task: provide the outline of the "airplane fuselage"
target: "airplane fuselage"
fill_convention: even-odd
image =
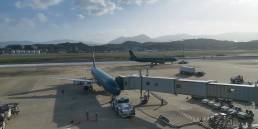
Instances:
[[[145,62],[158,63],[173,62],[177,61],[178,60],[174,57],[138,57],[134,54],[132,50],[129,50],[129,60],[134,61],[141,62]]]
[[[92,67],[91,70],[91,72],[93,76],[94,77],[96,82],[100,85],[104,87],[102,88],[106,89],[104,90],[109,92],[113,95],[116,96],[120,94],[121,90],[121,89],[114,79],[113,78],[113,77],[102,70],[100,68]]]
[[[177,59],[173,57],[165,57],[163,58],[132,58],[130,59],[131,61],[144,62],[160,63],[170,62],[174,62],[178,60]]]

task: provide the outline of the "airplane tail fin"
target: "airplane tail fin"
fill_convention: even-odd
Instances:
[[[93,67],[96,67],[95,62],[95,52],[93,48],[92,53],[92,59]]]
[[[129,50],[130,58],[131,59],[135,59],[136,57],[132,50]]]

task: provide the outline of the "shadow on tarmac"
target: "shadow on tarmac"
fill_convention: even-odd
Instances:
[[[53,115],[53,122],[56,123],[58,128],[70,128],[75,126],[81,129],[109,129],[138,128],[159,129],[155,123],[151,123],[140,118],[136,117],[125,119],[120,118],[111,108],[109,103],[104,103],[109,101],[111,99],[103,96],[107,96],[107,92],[101,92],[103,91],[90,93],[88,94],[84,92],[82,87],[71,85],[56,85],[56,86],[49,88],[18,93],[12,94],[9,95],[9,99],[40,99],[50,99],[55,98],[54,110]],[[39,95],[45,91],[49,91],[51,90],[56,90],[56,94]],[[87,121],[86,113],[88,112],[89,116]],[[104,101],[103,104],[99,103],[99,100]],[[31,93],[38,93],[35,95],[31,95]],[[98,117],[96,121],[96,119],[96,113]],[[16,96],[21,95],[23,96]]]
[[[181,78],[189,78],[193,76],[194,75],[187,75],[179,73],[173,75],[176,77]]]

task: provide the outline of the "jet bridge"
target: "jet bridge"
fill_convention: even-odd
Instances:
[[[131,90],[140,89],[141,87],[146,90],[154,91],[166,93],[175,93],[175,84],[176,78],[159,77],[143,76],[141,77],[137,75],[133,75],[131,76],[120,76],[120,79],[124,80],[121,82],[123,83],[119,83],[119,85],[123,85],[124,90]]]
[[[197,80],[183,79],[168,77],[161,77],[147,76],[132,75],[128,76],[120,76],[116,79],[121,88],[125,90],[130,90],[141,89],[153,91],[165,93],[178,94],[190,95],[194,97],[203,98],[211,97],[214,98],[223,98],[237,100],[242,101],[255,102],[257,106],[258,104],[258,86],[256,85],[247,85],[220,83],[215,82],[217,81],[209,80]]]

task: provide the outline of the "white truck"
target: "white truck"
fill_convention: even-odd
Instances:
[[[130,104],[129,100],[130,99],[126,97],[123,97],[119,98],[115,98],[112,102],[112,107],[118,115],[122,118],[126,118],[130,117],[135,116],[135,110],[133,106],[133,105]]]
[[[195,69],[197,68],[186,66],[181,66],[180,68],[180,72],[179,70],[180,74],[188,75],[203,76],[205,73],[203,71],[197,70]]]
[[[195,74],[195,68],[193,67],[185,66],[181,66],[180,69],[180,73],[183,74],[188,74],[192,75]]]

